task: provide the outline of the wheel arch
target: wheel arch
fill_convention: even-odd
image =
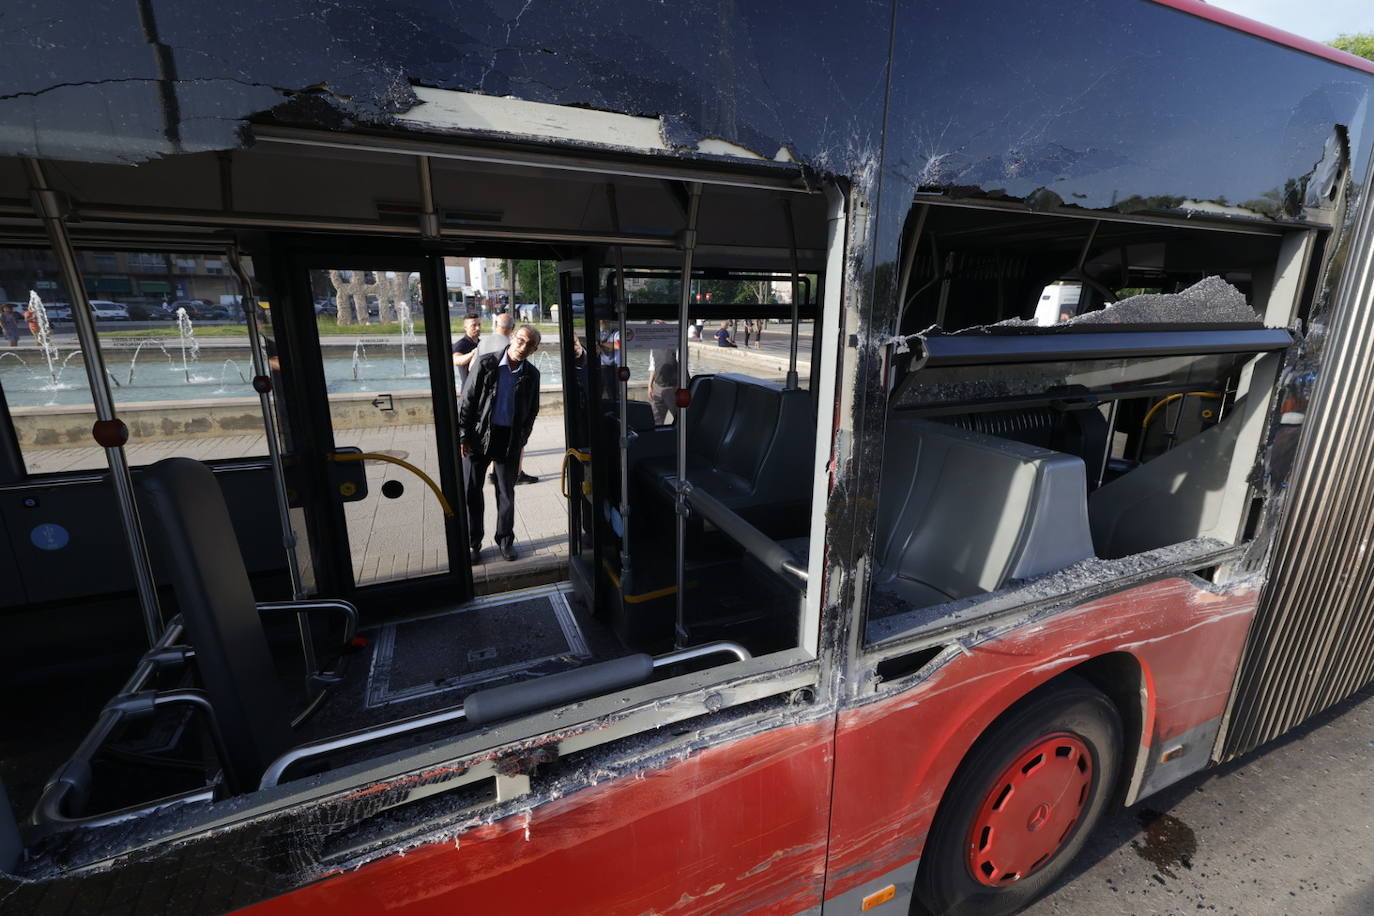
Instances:
[[[1115,706],[1122,723],[1122,763],[1119,780],[1111,802],[1119,805],[1132,803],[1141,783],[1148,754],[1147,737],[1152,732],[1156,699],[1153,680],[1147,667],[1135,656],[1127,652],[1117,651],[1098,656],[1073,666],[1047,682],[1046,686],[1070,674],[1090,683],[1107,697]]]
[[[959,757],[947,772],[940,798],[941,805],[957,774],[989,733],[1042,693],[1052,690],[1066,681],[1074,680],[1085,681],[1104,695],[1116,709],[1122,724],[1122,763],[1118,780],[1111,797],[1112,805],[1132,804],[1141,785],[1148,754],[1147,740],[1153,729],[1156,704],[1155,682],[1146,664],[1130,652],[1114,651],[1076,662],[1065,659],[1065,665],[1051,676],[1025,687],[1009,702],[1002,698],[1000,711],[990,715],[988,710],[973,718],[981,719],[984,724],[963,746]]]
[[[976,716],[983,725],[962,748],[938,797],[931,825],[932,835],[950,804],[957,803],[958,796],[950,794],[959,784],[961,775],[974,761],[992,735],[1050,694],[1066,687],[1090,688],[1100,694],[1116,712],[1120,723],[1120,760],[1115,784],[1108,787],[1106,810],[1125,802],[1138,785],[1141,763],[1147,756],[1144,742],[1151,726],[1154,702],[1149,672],[1137,657],[1127,652],[1115,651],[1086,659],[1062,658],[1062,666],[1039,666],[1042,673],[1049,667],[1053,674],[1016,692],[1009,703],[1004,699],[996,714]],[[928,854],[931,835],[926,835],[917,864],[917,875],[923,875],[932,864]]]

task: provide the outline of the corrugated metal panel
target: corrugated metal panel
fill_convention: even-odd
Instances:
[[[1374,451],[1374,195],[1371,191],[1372,170],[1332,311],[1333,318],[1321,360],[1321,372],[1309,408],[1270,565],[1269,578],[1243,658],[1221,756],[1228,760],[1280,735],[1374,680],[1374,489],[1370,464]]]

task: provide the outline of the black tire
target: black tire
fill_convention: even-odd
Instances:
[[[1015,912],[1030,903],[1055,882],[1083,847],[1114,793],[1121,765],[1122,729],[1119,713],[1109,699],[1082,679],[1067,676],[1021,700],[988,729],[961,764],[941,804],[925,846],[916,883],[917,913],[921,904],[935,916],[998,916]],[[985,859],[982,868],[993,873],[981,879],[975,875],[973,861],[978,842],[973,835],[975,819],[986,819],[988,804],[996,811],[995,788],[1005,797],[1004,777],[1023,771],[1012,769],[1026,754],[1061,741],[1065,757],[1081,755],[1091,772],[1080,776],[1087,795],[1072,812],[1055,815],[1076,818],[1064,828],[1063,839],[1038,841],[1058,844],[1047,860],[1027,868],[1023,877],[1011,877],[1015,872],[998,875]],[[986,883],[995,879],[1009,882],[999,887]],[[1022,803],[1037,789],[1028,786]],[[980,820],[980,837],[987,825]]]

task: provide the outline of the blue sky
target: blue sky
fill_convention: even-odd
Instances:
[[[1210,4],[1318,41],[1328,41],[1342,33],[1374,32],[1374,0],[1212,0]]]

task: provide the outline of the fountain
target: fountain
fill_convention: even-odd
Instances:
[[[141,340],[134,349],[130,364],[127,380],[127,384],[132,385],[136,366],[139,354],[144,346],[152,344],[158,347],[168,359],[169,365],[173,365],[172,357],[166,346],[159,341],[153,339]]]
[[[194,336],[194,329],[191,321],[184,307],[176,309],[176,318],[182,358],[182,368],[185,378],[188,383],[192,381],[188,362],[198,360],[199,350],[199,345]]]
[[[236,361],[232,359],[225,359],[221,371],[219,381],[219,386],[216,390],[216,393],[222,393],[226,391],[225,378],[227,371],[231,367],[235,370],[243,384],[247,384],[248,381],[243,372]]]
[[[80,350],[74,350],[63,359],[54,381],[60,378],[70,362],[74,358],[80,357],[84,360],[84,353]],[[106,367],[106,374],[117,389],[123,386],[118,379],[108,367]]]
[[[411,312],[407,301],[399,300],[395,305],[396,317],[400,332],[401,360],[401,377],[407,377],[407,343],[408,339],[413,341],[415,336],[414,323],[411,317]]]
[[[6,357],[10,357],[15,359],[23,366],[27,367],[26,361],[18,354],[10,352],[0,352],[0,360]]]
[[[366,360],[367,356],[366,348],[363,345],[362,338],[357,338],[352,356],[352,365],[351,363],[352,379],[357,380],[359,376],[359,368],[362,360]]]
[[[47,363],[53,389],[57,387],[59,372],[55,365],[58,356],[58,352],[51,339],[51,325],[44,305],[36,290],[30,290],[29,313],[36,316],[36,320],[38,327],[38,343],[44,354]]]

